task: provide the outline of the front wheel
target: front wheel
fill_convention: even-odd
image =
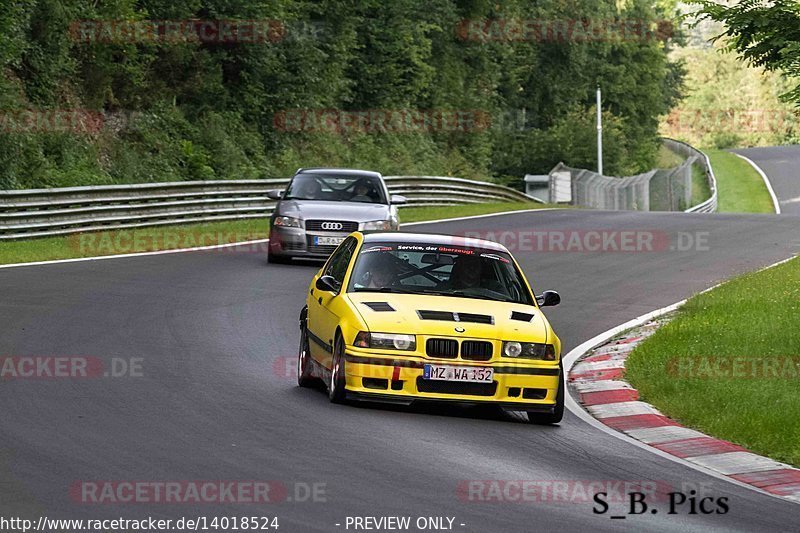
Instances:
[[[559,374],[559,382],[556,399],[556,404],[553,413],[527,412],[529,422],[538,425],[550,425],[559,423],[563,418],[565,402],[565,385],[563,373],[563,367]]]
[[[332,403],[342,404],[346,401],[345,378],[345,357],[344,342],[340,334],[336,339],[334,347],[332,365],[330,373],[330,379],[328,388],[329,392],[329,398]]]

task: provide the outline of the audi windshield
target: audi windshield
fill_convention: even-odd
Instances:
[[[304,173],[296,176],[289,185],[283,198],[285,200],[304,200],[337,201],[368,203],[389,204],[384,194],[382,184],[379,178],[366,176],[340,175],[325,175]]]

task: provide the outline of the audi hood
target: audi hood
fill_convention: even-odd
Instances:
[[[336,201],[303,200],[288,200],[280,202],[275,213],[280,216],[287,216],[304,220],[332,220],[363,222],[378,220],[389,220],[392,208],[386,204],[352,202]]]

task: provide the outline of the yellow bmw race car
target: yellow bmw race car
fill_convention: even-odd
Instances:
[[[450,401],[471,404],[493,403],[507,410],[527,412],[531,423],[553,424],[562,420],[565,394],[560,341],[539,307],[559,304],[559,294],[549,290],[536,298],[518,265],[505,246],[489,241],[451,236],[392,232],[370,233],[353,232],[341,243],[313,279],[300,318],[300,343],[298,359],[298,385],[307,387],[319,378],[327,385],[330,401],[365,400],[409,404],[417,400]]]

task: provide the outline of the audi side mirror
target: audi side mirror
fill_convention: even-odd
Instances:
[[[402,205],[407,204],[408,200],[405,196],[399,195],[391,195],[390,200],[391,204],[396,205]]]
[[[280,200],[282,196],[283,192],[283,190],[279,189],[273,189],[266,192],[268,198],[272,200]]]
[[[339,284],[332,276],[328,275],[324,275],[317,279],[315,285],[316,289],[323,291],[332,292],[338,291]]]
[[[561,298],[558,292],[550,290],[546,290],[540,295],[536,297],[537,302],[540,307],[551,306],[555,306],[560,304]]]

